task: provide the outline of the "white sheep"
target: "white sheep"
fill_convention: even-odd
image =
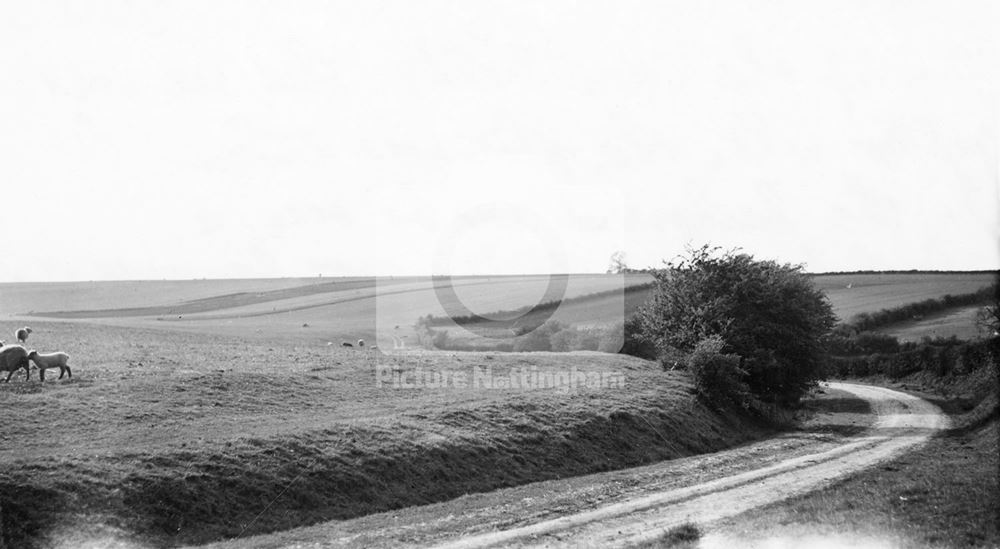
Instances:
[[[365,345],[365,343],[363,339],[359,339],[357,343],[358,347],[363,348]]]
[[[19,343],[23,343],[27,340],[28,335],[32,333],[32,329],[29,327],[23,327],[25,328],[18,329],[15,333],[16,338]]]
[[[69,357],[68,353],[60,352],[41,354],[34,350],[27,354],[28,359],[34,362],[39,369],[40,379],[44,383],[46,369],[55,368],[60,368],[60,373],[59,380],[66,374],[72,379],[72,373],[68,363]]]

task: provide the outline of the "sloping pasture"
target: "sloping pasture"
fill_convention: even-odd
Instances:
[[[0,387],[0,400],[7,410],[0,449],[0,502],[7,541],[17,547],[107,545],[120,538],[160,547],[252,534],[441,500],[476,491],[620,467],[718,449],[765,432],[744,419],[711,411],[696,402],[685,376],[630,357],[594,353],[548,354],[418,353],[393,356],[315,344],[69,322],[39,322],[30,342],[40,348],[69,351],[75,377],[58,381],[14,381]],[[393,385],[393,376],[450,375],[457,371],[499,380],[518,378],[525,371],[616,375],[621,383],[562,386],[511,387],[502,383],[442,387]]]

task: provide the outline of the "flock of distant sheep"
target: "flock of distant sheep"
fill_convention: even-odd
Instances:
[[[43,354],[34,350],[28,351],[23,345],[32,331],[29,326],[16,330],[15,335],[18,344],[7,345],[0,340],[0,372],[9,372],[4,382],[9,382],[14,373],[18,370],[23,368],[26,373],[26,381],[30,380],[30,363],[33,362],[38,368],[41,382],[45,381],[45,369],[60,368],[60,380],[67,374],[72,379],[72,373],[68,363],[69,355],[63,352],[59,352]]]

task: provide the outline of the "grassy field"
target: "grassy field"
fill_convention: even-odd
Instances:
[[[717,449],[765,433],[761,426],[706,410],[693,399],[688,381],[681,373],[663,373],[653,364],[623,356],[595,354],[410,353],[390,356],[338,346],[340,338],[374,337],[374,314],[405,331],[419,315],[442,313],[428,279],[323,279],[315,279],[0,285],[0,334],[28,324],[35,329],[27,346],[45,352],[59,350],[70,353],[75,378],[39,384],[37,377],[0,386],[0,400],[8,410],[0,446],[0,501],[3,536],[19,547],[103,545],[119,538],[160,547],[237,536],[447,499],[469,492],[615,468]],[[818,278],[839,311],[874,310],[902,302],[971,291],[991,281],[983,275],[848,275]],[[575,369],[624,382],[566,392],[557,387],[395,388],[376,383],[399,375],[491,372],[490,379],[510,379],[510,371],[562,375]],[[531,303],[542,295],[548,277],[467,277],[456,281],[459,297],[483,310],[509,309]],[[561,314],[579,324],[604,322],[622,304],[606,294],[599,303],[575,302]],[[581,296],[621,286],[621,279],[602,275],[572,276],[567,296]],[[649,281],[640,275],[626,280],[630,285]]]
[[[814,277],[815,285],[826,293],[834,308],[834,312],[843,320],[849,320],[855,315],[865,312],[872,312],[933,298],[939,298],[949,294],[954,295],[972,293],[995,282],[995,274],[985,273],[972,274],[950,273],[942,274],[914,273],[912,274],[869,274],[821,275]]]
[[[426,277],[397,277],[393,278],[330,278],[262,280],[162,281],[104,283],[0,284],[0,318],[29,323],[42,319],[76,320],[125,327],[145,327],[164,331],[197,332],[309,343],[324,343],[363,338],[373,342],[377,334],[380,345],[391,347],[393,336],[414,344],[413,325],[424,314],[446,315],[445,305],[439,303],[432,281]],[[550,277],[541,275],[456,277],[453,281],[456,296],[472,310],[483,312],[535,304],[543,296]],[[577,297],[650,281],[648,275],[581,275],[569,275],[564,297]],[[604,318],[620,318],[623,305],[609,301],[599,311]]]
[[[251,534],[441,500],[476,491],[627,466],[718,449],[765,433],[757,425],[709,411],[696,402],[685,376],[630,357],[596,354],[535,354],[419,353],[378,358],[365,352],[336,347],[71,322],[36,323],[31,344],[69,351],[74,365],[74,380],[15,382],[0,386],[0,399],[8,411],[0,449],[0,495],[5,536],[15,546],[79,546],[119,539],[161,547]],[[489,379],[509,380],[512,369],[519,380],[521,367],[533,372],[603,373],[622,382],[581,385],[571,392],[559,387],[510,388],[480,384],[465,388],[393,388],[391,375],[439,372],[489,372]]]
[[[304,287],[322,283],[326,279],[298,278],[279,279],[237,279],[215,280],[52,282],[34,283],[0,283],[0,314],[7,315],[51,311],[75,311],[173,306],[187,302],[229,295],[244,294],[250,295]]]

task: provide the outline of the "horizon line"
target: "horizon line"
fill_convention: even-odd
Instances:
[[[141,278],[133,279],[78,279],[56,280],[0,281],[0,284],[72,284],[95,283],[184,282],[213,281],[213,282],[263,280],[317,280],[419,278],[452,277],[464,278],[553,276],[558,275],[581,276],[594,276],[640,274],[649,274],[653,269],[635,269],[625,273],[592,272],[538,273],[470,274],[417,274],[395,275],[343,275],[325,276],[321,275],[305,276],[290,276],[232,277]],[[988,274],[992,273],[1000,275],[1000,268],[991,268],[987,269],[862,269],[823,271],[816,272],[804,271],[805,275],[816,276],[878,274]]]

